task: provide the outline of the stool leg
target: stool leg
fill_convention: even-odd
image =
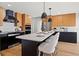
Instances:
[[[2,56],[2,53],[0,51],[0,56]]]
[[[44,52],[43,55],[44,56],[45,56]]]
[[[1,52],[0,55],[1,57]]]
[[[54,53],[56,55],[57,55],[57,51],[58,47],[56,47],[56,49]]]
[[[38,55],[39,57],[41,53],[41,52],[39,50]]]
[[[51,55],[52,57],[52,52]]]

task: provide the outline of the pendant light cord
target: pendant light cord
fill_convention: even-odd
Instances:
[[[45,0],[44,1],[44,13],[45,11]]]
[[[50,15],[51,17],[51,8],[49,8]]]
[[[47,18],[47,15],[45,11],[45,0],[44,0],[43,5],[43,12],[41,18]]]

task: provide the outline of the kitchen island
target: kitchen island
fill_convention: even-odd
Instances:
[[[22,56],[34,56],[38,55],[38,46],[48,38],[52,35],[54,35],[55,31],[51,30],[51,31],[44,32],[34,33],[25,35],[17,36],[16,38],[23,40],[22,41]]]

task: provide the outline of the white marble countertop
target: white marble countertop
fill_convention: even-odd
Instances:
[[[42,32],[29,34],[18,36],[15,38],[21,39],[34,41],[40,42],[43,41],[55,32],[56,31],[50,30],[52,31]]]

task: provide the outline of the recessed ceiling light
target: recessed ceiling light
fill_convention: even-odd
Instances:
[[[11,6],[11,4],[8,4],[8,6]]]

